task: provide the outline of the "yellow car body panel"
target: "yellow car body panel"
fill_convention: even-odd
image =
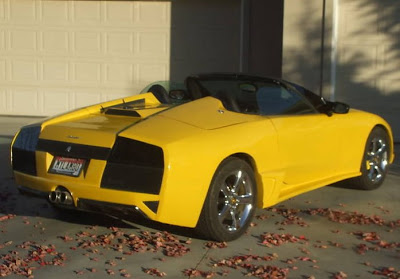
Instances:
[[[145,143],[159,147],[163,150],[164,166],[159,193],[155,194],[110,189],[102,187],[102,178],[107,165],[107,159],[90,159],[86,169],[77,177],[49,173],[55,155],[50,152],[35,151],[36,167],[37,175],[31,175],[18,171],[14,171],[17,185],[46,194],[62,186],[70,191],[75,207],[83,199],[137,207],[152,220],[175,225],[190,227],[196,226],[214,174],[223,160],[231,156],[237,156],[244,159],[253,167],[257,184],[258,194],[257,206],[261,208],[270,206],[296,195],[348,178],[360,175],[360,167],[367,137],[373,128],[378,125],[384,127],[392,139],[390,127],[382,118],[369,113],[353,110],[346,114],[335,114],[330,117],[325,114],[318,113],[299,116],[265,116],[237,113],[226,110],[220,101],[212,97],[207,97],[172,108],[162,106],[151,93],[147,93],[92,106],[46,120],[41,125],[40,140],[45,140],[112,149],[117,136]],[[105,115],[102,110],[108,107],[120,105],[144,98],[145,107],[137,108],[138,117],[125,117],[117,115]],[[149,206],[149,202],[157,202],[159,206],[155,209]],[[393,161],[394,156],[391,152],[389,162]],[[394,145],[391,140],[391,151]]]

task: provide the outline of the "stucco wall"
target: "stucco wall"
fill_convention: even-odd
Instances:
[[[334,96],[335,100],[347,102],[353,107],[369,111],[383,116],[392,126],[396,141],[400,141],[400,13],[400,2],[395,0],[338,0],[338,25],[337,57],[333,62],[337,64]],[[283,77],[300,83],[319,93],[321,87],[323,96],[331,98],[331,64],[332,22],[333,0],[326,0],[325,44],[322,69],[321,65],[322,7],[323,1],[315,0],[286,0],[284,16],[283,73]],[[321,84],[321,68],[322,72],[322,87]]]

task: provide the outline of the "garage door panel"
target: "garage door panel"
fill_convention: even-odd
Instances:
[[[134,2],[126,3],[117,1],[117,3],[112,3],[106,2],[105,5],[106,17],[106,21],[112,24],[121,25],[132,24],[134,21]]]
[[[38,19],[37,11],[38,9],[38,5],[40,5],[39,1],[25,0],[20,0],[16,1],[12,0],[8,0],[10,9],[9,14],[10,12],[10,18],[13,22],[26,24],[24,23],[30,22],[32,23],[37,21]]]
[[[239,14],[240,1],[225,0],[217,3],[211,0],[177,1],[76,1],[55,0],[51,1],[37,0],[0,0],[0,90],[7,90],[0,95],[5,100],[0,107],[0,114],[23,115],[49,115],[81,106],[134,94],[139,91],[150,82],[169,79],[171,68],[184,67],[179,69],[183,77],[189,72],[222,70],[233,71],[239,67]],[[178,23],[179,28],[187,29],[187,33],[180,29],[171,31],[172,6],[179,11],[185,13],[186,21]],[[173,61],[185,61],[181,64],[171,63],[171,42],[175,49]],[[208,15],[195,15],[196,20],[190,15],[199,8]],[[176,32],[174,39],[181,37],[181,45],[171,41],[171,32]],[[185,36],[188,32],[193,37],[193,42]],[[209,37],[201,40],[196,34]],[[27,104],[20,104],[24,99]]]
[[[4,0],[0,0],[0,22],[5,20],[5,9],[6,1]]]
[[[7,105],[6,90],[1,88],[0,89],[0,111],[6,111],[7,107]]]
[[[62,29],[58,30],[46,30],[40,33],[40,50],[48,55],[52,54],[57,55],[63,55],[69,53],[69,32]]]
[[[97,92],[101,92],[101,101],[103,102],[117,99],[121,97],[122,96],[131,96],[142,90],[144,86],[135,86],[131,88],[122,88],[120,89],[112,88],[113,89],[105,88],[102,89]]]
[[[0,59],[0,84],[5,82],[6,80],[6,61],[2,59]]]
[[[37,85],[39,76],[38,71],[38,60],[24,59],[18,59],[18,58],[11,61],[11,81],[20,82],[30,82]]]
[[[50,83],[54,82],[55,83],[60,83],[64,82],[65,83],[69,81],[69,74],[70,64],[68,61],[56,60],[47,60],[42,62],[41,63],[42,75],[44,84],[45,83]]]
[[[75,51],[77,55],[86,55],[95,56],[101,54],[102,50],[101,43],[101,35],[102,35],[100,31],[74,31],[73,34],[74,44],[73,42],[74,47],[74,51]]]
[[[42,91],[43,99],[42,97],[43,103],[43,109],[50,114],[57,114],[63,111],[68,111],[66,110],[72,109],[73,106],[71,106],[70,101],[70,97],[71,93],[70,90],[64,90],[56,88],[49,88]]]
[[[166,3],[162,4],[160,2],[152,1],[144,1],[140,2],[134,2],[134,16],[135,22],[138,26],[155,27],[161,27],[166,25],[170,25],[170,4]]]
[[[73,6],[73,18],[74,22],[80,24],[97,23],[101,22],[101,2],[99,1],[71,1],[71,2]]]
[[[137,55],[143,55],[152,56],[156,54],[163,56],[167,55],[169,52],[169,38],[167,32],[152,32],[146,31],[148,32],[137,32]]]
[[[41,14],[43,23],[49,23],[66,24],[70,22],[69,17],[69,5],[70,1],[43,1],[41,4]]]
[[[117,87],[122,87],[120,86],[127,87],[127,88],[131,87],[134,82],[134,75],[133,68],[134,68],[132,63],[109,63],[105,65],[105,71],[106,75],[105,80],[106,80],[108,84],[112,84]]]
[[[137,80],[142,82],[143,85],[148,84],[146,83],[153,82],[159,80],[167,80],[169,76],[169,65],[167,64],[151,63],[147,64],[137,64]]]
[[[74,103],[74,107],[81,107],[90,105],[101,102],[101,95],[98,90],[78,89],[77,88],[74,92],[74,99],[73,97]]]
[[[106,44],[105,42],[106,52],[109,55],[119,55],[122,53],[126,55],[133,55],[134,51],[133,42],[133,37],[134,33],[130,31],[123,32],[119,31],[115,31],[117,32],[107,33],[105,36]]]
[[[10,95],[11,99],[11,106],[13,110],[14,111],[21,114],[25,113],[27,111],[32,111],[36,112],[36,115],[40,115],[41,110],[39,106],[39,95],[37,90],[29,88],[16,88],[12,90]]]
[[[49,115],[55,111],[71,109],[79,106],[132,94],[142,89],[147,83],[156,79],[164,80],[169,78],[169,57],[170,3],[162,1],[158,2],[116,1],[8,1],[0,0],[1,19],[6,21],[0,30],[0,49],[8,61],[0,61],[0,80],[9,87],[27,85],[33,90],[14,90],[2,95],[8,105],[0,113],[32,115],[44,114]],[[31,98],[31,91],[36,92],[34,105],[20,106],[17,101],[23,100],[22,95]],[[101,94],[99,88],[104,88],[108,91],[107,95]],[[11,16],[7,18],[2,16],[7,13]]]
[[[0,29],[0,51],[4,51],[5,49],[5,31]]]
[[[91,62],[76,62],[74,63],[73,64],[73,81],[77,83],[87,84],[91,84],[95,86],[98,85],[101,80],[101,63]]]
[[[30,30],[18,29],[17,30],[13,30],[9,32],[10,48],[12,51],[27,54],[26,51],[34,53],[37,49],[37,36],[38,32],[34,30]]]

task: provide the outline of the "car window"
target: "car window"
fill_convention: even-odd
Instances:
[[[319,111],[321,112],[321,108],[322,110],[325,105],[325,102],[320,98],[322,97],[299,85],[289,82],[286,81],[286,82],[289,86],[293,86],[293,88],[299,92],[305,97],[306,97],[309,102]]]
[[[300,114],[315,113],[315,111],[304,99],[301,95],[296,92],[290,90],[278,84],[269,84],[259,88],[256,93],[257,104],[261,115],[279,115],[296,114]]]

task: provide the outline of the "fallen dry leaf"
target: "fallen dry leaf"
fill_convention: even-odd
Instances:
[[[167,275],[165,272],[162,272],[160,271],[156,268],[143,268],[143,271],[147,274],[159,277],[163,277]]]
[[[306,241],[307,239],[303,236],[294,236],[290,234],[283,234],[269,233],[265,233],[260,236],[262,244],[269,247],[274,246],[279,246],[283,244],[291,242],[291,243],[295,243],[301,241]]]
[[[334,274],[332,278],[335,279],[343,279],[347,278],[347,274],[341,271],[339,272],[335,274]]]
[[[387,277],[385,278],[394,279],[399,279],[400,277],[400,270],[397,270],[393,267],[385,267],[378,269],[374,271],[373,272],[374,275],[379,275]]]
[[[226,248],[228,246],[226,242],[206,242],[205,245],[208,248],[216,249],[217,248]]]

